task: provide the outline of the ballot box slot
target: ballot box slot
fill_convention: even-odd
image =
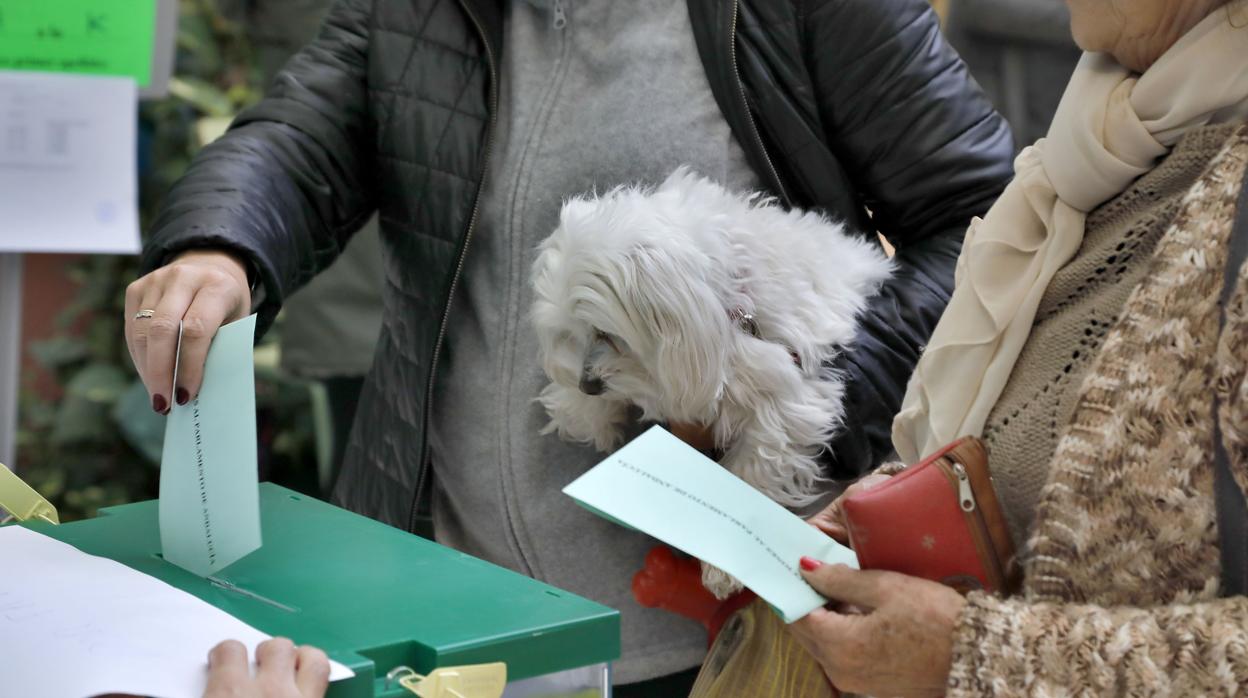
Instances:
[[[257,593],[250,591],[231,582],[214,576],[205,578],[217,588],[252,599],[289,613],[297,613],[299,609],[285,604]]]
[[[247,589],[228,580],[215,576],[208,576],[203,579],[215,587],[224,591],[266,604],[271,607],[290,613],[298,613],[300,609]],[[170,564],[161,553],[153,553],[152,557],[160,560],[166,564]]]

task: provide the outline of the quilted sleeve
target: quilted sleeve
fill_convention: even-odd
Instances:
[[[353,233],[368,219],[375,207],[371,163],[371,121],[368,109],[367,78],[368,29],[372,0],[339,0],[328,16],[317,38],[293,57],[275,79],[265,99],[240,115],[225,135],[201,151],[169,194],[142,253],[145,273],[165,263],[176,253],[191,248],[216,247],[232,250],[247,259],[264,287],[264,299],[259,311],[262,326],[269,325],[284,298],[333,261]]]
[[[891,422],[899,408],[910,375],[947,302],[953,286],[953,271],[967,225],[974,216],[984,215],[1012,176],[1013,137],[1005,121],[997,114],[941,32],[938,20],[925,0],[825,0],[805,3],[804,44],[819,111],[830,144],[843,163],[871,216],[872,225],[896,248],[897,271],[861,317],[858,338],[834,366],[846,377],[847,420],[829,449],[829,474],[840,479],[858,477],[891,453]]]

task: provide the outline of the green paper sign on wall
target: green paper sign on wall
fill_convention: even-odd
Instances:
[[[0,0],[0,70],[14,70],[88,74],[133,77],[141,88],[151,83],[153,54],[157,22],[157,0]]]

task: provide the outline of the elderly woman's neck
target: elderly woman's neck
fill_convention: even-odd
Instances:
[[[1180,0],[1165,3],[1165,8],[1150,26],[1141,28],[1138,32],[1124,31],[1109,51],[1121,65],[1142,74],[1194,27],[1215,11],[1219,11],[1227,5],[1227,0]]]

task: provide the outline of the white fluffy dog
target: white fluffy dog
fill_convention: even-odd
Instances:
[[[841,422],[843,386],[829,361],[855,337],[857,315],[891,271],[891,262],[876,243],[844,233],[843,227],[818,214],[787,210],[759,194],[736,195],[682,167],[657,188],[621,187],[599,197],[573,198],[564,204],[557,229],[541,246],[533,274],[536,299],[533,312],[544,368],[551,381],[538,398],[552,419],[544,432],[609,451],[618,445],[636,407],[644,420],[709,425],[723,466],[777,502],[797,508],[818,498],[821,477],[817,458]],[[729,577],[707,567],[706,586],[722,596],[737,587]]]

